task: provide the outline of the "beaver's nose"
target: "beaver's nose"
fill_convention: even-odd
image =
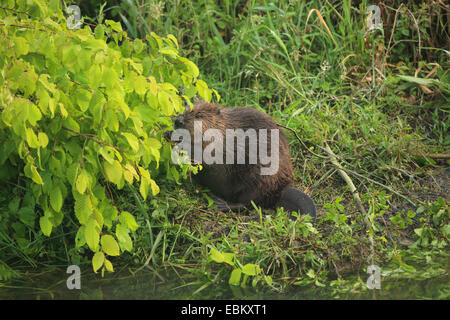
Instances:
[[[184,123],[184,119],[183,115],[181,115],[177,117],[175,121],[175,125],[178,127],[182,126]]]

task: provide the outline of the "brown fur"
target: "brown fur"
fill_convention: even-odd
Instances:
[[[260,169],[262,165],[259,161],[255,164],[248,164],[248,141],[246,141],[246,159],[245,164],[203,164],[203,170],[196,176],[199,182],[210,189],[217,196],[230,203],[237,203],[246,206],[253,200],[255,204],[265,207],[274,207],[280,197],[280,193],[292,183],[293,177],[293,172],[287,139],[283,131],[271,117],[258,110],[250,108],[240,108],[232,109],[209,103],[203,102],[194,105],[193,110],[186,111],[183,115],[179,117],[176,123],[176,128],[186,128],[191,134],[191,140],[194,144],[194,121],[202,119],[203,127],[203,133],[208,129],[217,129],[221,131],[224,141],[226,138],[225,129],[241,129],[246,130],[252,128],[258,132],[258,129],[268,129],[268,139],[267,144],[268,154],[270,154],[270,129],[279,129],[279,165],[278,172],[273,175],[260,175]],[[209,143],[204,141],[202,146],[203,150]],[[237,146],[234,159],[237,160]],[[224,149],[224,163],[225,163],[226,149]],[[226,140],[222,145],[226,147]]]

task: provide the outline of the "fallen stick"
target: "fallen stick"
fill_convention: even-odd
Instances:
[[[337,168],[339,173],[349,187],[354,199],[356,202],[358,206],[360,211],[364,216],[365,220],[367,220],[367,213],[363,205],[358,192],[351,179],[337,160],[335,155],[334,153],[326,143],[325,146],[324,150],[329,154],[331,163]],[[365,222],[368,224],[369,227],[368,221]]]

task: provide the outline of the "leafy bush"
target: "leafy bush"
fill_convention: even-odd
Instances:
[[[203,99],[210,100],[212,92],[202,80],[197,80],[199,71],[196,65],[178,54],[178,43],[174,36],[160,37],[153,33],[140,40],[130,40],[119,23],[108,20],[93,29],[87,25],[80,29],[69,30],[59,1],[20,1],[10,1],[0,13],[0,178],[17,180],[27,190],[26,197],[15,196],[0,217],[1,227],[22,247],[26,247],[31,240],[26,228],[34,231],[36,219],[43,234],[50,237],[53,229],[62,223],[66,210],[63,203],[73,203],[74,213],[79,225],[75,239],[76,247],[88,246],[95,254],[92,261],[94,272],[99,269],[113,271],[113,267],[108,258],[133,249],[130,233],[138,228],[135,217],[127,211],[119,211],[108,192],[113,184],[120,190],[126,184],[137,184],[141,195],[145,200],[150,192],[154,197],[160,191],[155,177],[161,172],[166,172],[166,178],[179,181],[179,170],[170,163],[170,146],[163,140],[163,131],[172,125],[169,117],[184,110],[182,99],[188,101],[198,92]],[[181,169],[185,175],[188,167],[182,165]]]

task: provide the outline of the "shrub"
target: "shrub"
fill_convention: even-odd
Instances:
[[[160,37],[153,33],[142,39],[130,40],[119,23],[109,20],[94,26],[85,25],[79,29],[69,29],[59,1],[32,1],[18,0],[6,5],[0,12],[0,178],[21,181],[31,201],[26,201],[17,196],[10,201],[10,210],[2,212],[1,223],[21,247],[26,246],[31,240],[25,228],[35,229],[36,218],[43,234],[47,236],[63,221],[65,213],[64,203],[71,204],[79,225],[74,243],[78,247],[87,245],[94,254],[92,269],[114,271],[108,257],[133,249],[129,233],[138,227],[134,216],[128,212],[119,210],[106,192],[111,184],[120,189],[126,184],[136,184],[143,198],[158,195],[159,187],[155,177],[163,169],[169,179],[178,180],[179,170],[170,163],[170,146],[163,140],[163,131],[172,125],[169,117],[183,110],[183,98],[188,102],[198,92],[203,99],[210,101],[212,92],[202,80],[198,80],[199,71],[196,65],[178,54],[178,43],[174,36]]]

